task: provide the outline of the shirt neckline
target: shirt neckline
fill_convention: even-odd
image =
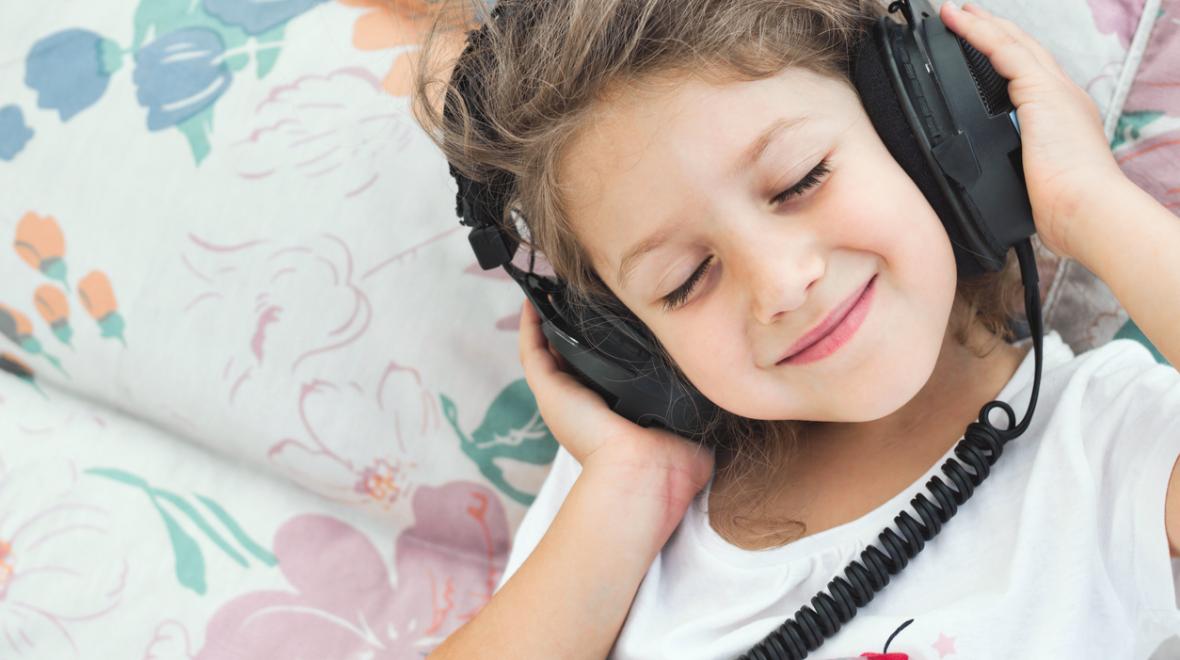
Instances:
[[[782,563],[826,552],[843,552],[854,546],[864,547],[877,541],[876,536],[903,508],[910,509],[909,502],[921,492],[932,498],[925,485],[934,475],[943,476],[941,466],[954,454],[955,442],[921,477],[881,505],[855,519],[781,546],[760,550],[747,550],[729,543],[712,528],[704,510],[713,481],[712,476],[686,512],[684,524],[707,551],[721,561],[740,567],[756,567]],[[1035,350],[1030,349],[1015,372],[996,397],[1011,406],[1018,424],[1027,409],[1029,392],[1014,398],[1013,394],[1027,385],[1030,393],[1035,363]],[[1073,352],[1054,329],[1043,337],[1043,357],[1042,376],[1050,367],[1073,358]],[[1003,428],[1007,423],[1003,411],[993,411],[991,415],[994,424]],[[1031,343],[1030,336],[1012,344],[1018,348]]]

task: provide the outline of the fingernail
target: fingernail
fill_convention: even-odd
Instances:
[[[961,11],[958,5],[952,0],[946,0],[943,4],[950,7],[950,12],[957,12]]]

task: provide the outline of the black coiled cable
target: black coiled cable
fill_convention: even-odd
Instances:
[[[940,467],[954,487],[949,486],[938,477],[933,477],[925,484],[938,502],[934,504],[922,493],[910,501],[924,522],[920,524],[905,510],[893,519],[902,534],[887,527],[878,536],[885,552],[871,544],[845,568],[843,577],[838,576],[828,584],[828,592],[821,592],[811,599],[811,606],[803,606],[795,614],[742,656],[739,660],[801,660],[832,636],[854,616],[858,607],[864,607],[924,546],[972,495],[975,489],[990,473],[990,468],[1001,456],[1004,444],[1023,434],[1029,424],[1038,396],[1042,366],[1042,325],[1038,275],[1031,241],[1027,239],[1015,245],[1025,291],[1025,306],[1035,353],[1035,375],[1029,406],[1020,424],[1015,426],[1015,413],[1007,403],[993,400],[982,407],[978,421],[971,423],[953,452],[972,469],[951,458]],[[1001,408],[1009,417],[1008,429],[997,429],[987,418],[993,408]]]

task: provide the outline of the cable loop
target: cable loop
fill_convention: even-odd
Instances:
[[[962,438],[953,449],[954,458],[950,458],[940,467],[949,484],[937,475],[925,483],[934,500],[919,492],[910,502],[922,521],[903,510],[893,519],[900,533],[887,526],[878,536],[882,549],[870,544],[828,586],[827,592],[821,592],[754,647],[741,656],[739,660],[800,660],[837,632],[889,582],[890,577],[903,569],[943,527],[989,475],[991,467],[1001,456],[1005,444],[1023,433],[1029,424],[1038,396],[1043,355],[1039,297],[1028,293],[1026,303],[1035,354],[1035,373],[1031,397],[1024,419],[1017,425],[1014,410],[1004,401],[991,401],[981,408],[978,420],[969,424]],[[1026,290],[1037,291],[1035,265],[1031,244],[1026,241],[1016,246]],[[1007,415],[1008,427],[1000,430],[990,422],[989,415],[997,407]]]

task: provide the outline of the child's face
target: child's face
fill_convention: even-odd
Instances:
[[[593,124],[568,147],[560,170],[576,234],[589,251],[597,273],[629,308],[653,331],[688,378],[711,400],[731,412],[750,418],[856,422],[874,420],[898,409],[917,394],[933,372],[946,334],[957,281],[952,245],[935,212],[880,140],[852,88],[806,70],[791,68],[772,78],[717,87],[697,79],[640,96],[630,92],[603,105]],[[851,340],[830,356],[803,365],[778,364],[794,343],[876,274],[875,292],[865,320]],[[762,131],[778,119],[806,117],[804,122],[777,134],[756,165],[736,164]],[[671,227],[664,242],[638,259],[623,282],[617,274],[625,253],[664,227]],[[826,156],[831,171],[798,197],[775,204],[770,200],[805,177]],[[661,298],[681,287],[710,255],[708,269],[679,308],[665,311]]]

